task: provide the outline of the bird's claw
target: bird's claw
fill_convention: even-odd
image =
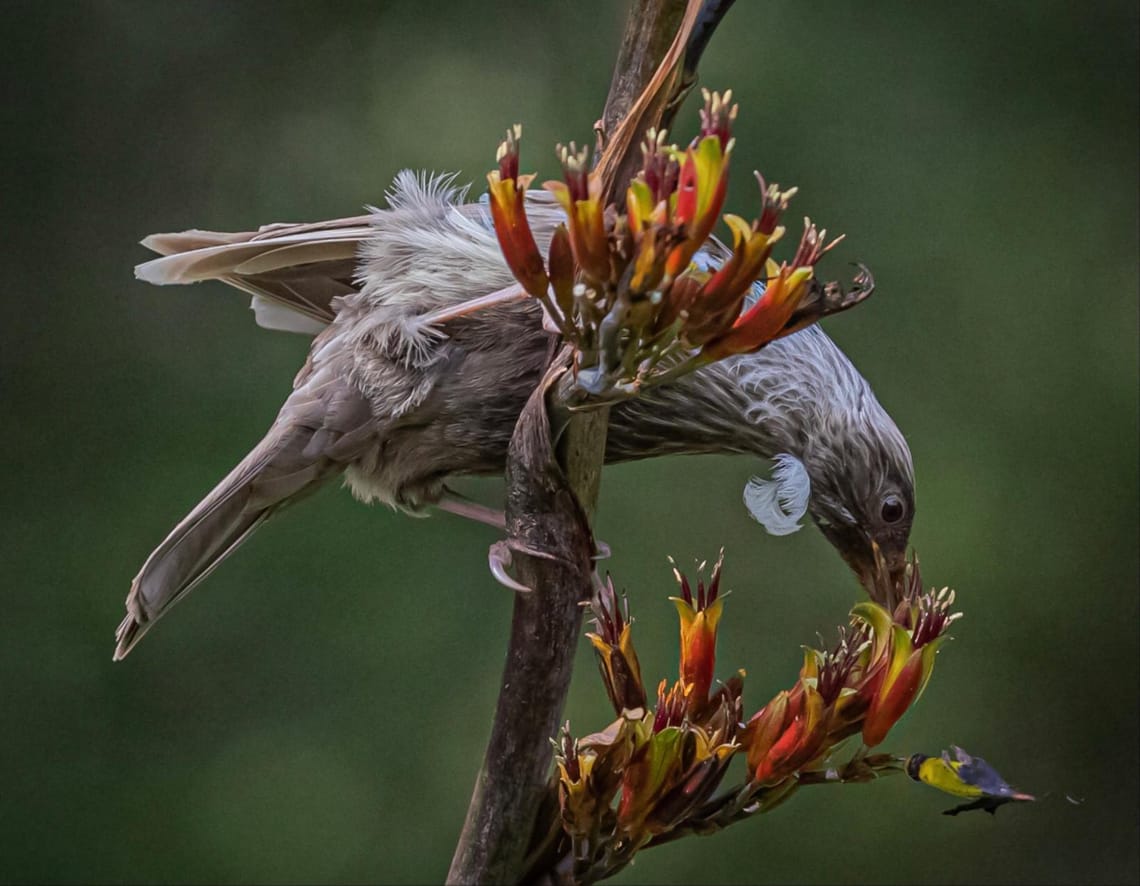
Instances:
[[[513,552],[520,552],[532,557],[550,560],[559,560],[556,556],[547,552],[528,547],[517,540],[505,539],[492,544],[488,551],[488,562],[491,573],[499,583],[508,588],[523,593],[531,593],[533,589],[517,581],[506,571],[513,565]]]
[[[532,589],[513,578],[507,570],[513,564],[513,557],[510,545],[507,541],[497,541],[490,546],[488,552],[488,564],[493,577],[503,586],[520,593],[531,593]]]
[[[530,593],[534,590],[515,579],[508,571],[513,566],[513,553],[517,551],[533,557],[550,560],[560,559],[553,554],[531,548],[516,540],[505,539],[493,543],[488,550],[488,565],[493,577],[503,586],[520,593]],[[591,560],[598,561],[610,558],[612,554],[610,546],[603,541],[595,540]]]

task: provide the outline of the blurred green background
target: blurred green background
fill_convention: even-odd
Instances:
[[[558,3],[106,2],[5,4],[4,293],[0,379],[4,476],[0,880],[7,882],[423,882],[443,879],[490,726],[511,600],[485,573],[491,531],[444,515],[420,522],[362,506],[333,488],[271,522],[123,663],[111,665],[112,640],[131,576],[162,535],[252,446],[273,418],[308,347],[304,338],[257,329],[243,297],[219,285],[158,290],[132,280],[146,233],[195,227],[228,230],[353,214],[381,197],[400,167],[455,170],[480,183],[505,125],[526,123],[525,165],[552,176],[555,141],[588,138],[606,92],[625,5],[598,0]],[[989,816],[941,817],[949,800],[901,778],[866,786],[806,790],[764,819],[645,853],[617,882],[1137,882],[1138,874],[1137,349],[1137,14],[1134,2],[796,3],[739,2],[710,46],[702,82],[735,90],[741,104],[736,165],[802,188],[794,208],[849,236],[824,273],[842,276],[850,258],[870,263],[880,287],[868,305],[826,323],[908,435],[917,464],[919,515],[913,537],[929,583],[955,585],[964,612],[924,700],[892,733],[889,750],[934,753],[952,741],[987,757],[1015,784],[1046,799]],[[816,530],[770,539],[744,513],[740,489],[763,466],[745,458],[700,458],[616,467],[604,477],[598,531],[615,548],[610,569],[633,599],[644,671],[652,681],[676,669],[668,553],[684,564],[727,548],[728,613],[722,631],[721,676],[746,666],[749,712],[795,678],[802,644],[840,623],[860,592]],[[567,714],[579,733],[602,727],[609,710],[584,644]],[[749,214],[755,205],[746,174],[738,174],[729,206]],[[696,116],[692,101],[677,123],[686,139]],[[495,502],[495,480],[465,486]]]

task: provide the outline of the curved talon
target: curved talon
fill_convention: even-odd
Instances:
[[[514,579],[507,571],[513,560],[510,545],[505,541],[499,541],[492,544],[488,550],[488,565],[493,576],[503,586],[520,593],[531,593],[532,589]]]
[[[597,561],[608,559],[612,556],[612,551],[609,545],[603,541],[596,539],[594,541],[595,552],[591,559]]]

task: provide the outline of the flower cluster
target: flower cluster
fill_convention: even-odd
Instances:
[[[781,692],[747,723],[742,737],[753,781],[760,785],[776,784],[790,777],[851,735],[860,734],[866,747],[875,747],[922,693],[932,673],[935,656],[948,628],[961,614],[951,612],[955,594],[949,590],[923,592],[916,560],[908,565],[900,602],[893,613],[876,602],[858,603],[851,612],[852,624],[840,630],[837,644],[826,652],[807,647],[799,678],[791,689]]]
[[[578,872],[594,879],[623,866],[638,849],[675,832],[710,831],[784,801],[802,782],[867,779],[885,771],[903,771],[898,757],[868,754],[921,693],[931,674],[935,652],[957,614],[951,613],[954,596],[949,590],[923,592],[916,561],[909,564],[893,613],[874,601],[856,604],[835,645],[824,652],[808,648],[795,686],[778,694],[745,723],[742,714],[743,670],[714,689],[717,633],[725,602],[720,591],[722,556],[705,583],[701,564],[695,584],[673,568],[681,592],[673,598],[680,621],[680,659],[678,680],[658,684],[655,705],[650,710],[632,635],[628,606],[618,600],[612,581],[599,582],[591,606],[596,630],[589,635],[617,719],[602,731],[575,740],[566,725],[556,745],[557,787],[561,821]],[[865,744],[842,769],[820,769],[841,741],[860,733]],[[736,753],[747,759],[745,782],[714,797]]]
[[[667,142],[665,133],[649,130],[642,145],[642,166],[622,198],[609,203],[586,149],[558,146],[563,179],[544,183],[567,219],[554,230],[545,262],[527,220],[527,188],[534,176],[519,174],[519,126],[510,130],[498,150],[498,169],[488,174],[492,219],[505,261],[524,290],[541,302],[551,322],[576,346],[578,383],[589,392],[628,391],[732,354],[750,352],[831,312],[848,308],[870,293],[869,285],[846,294],[838,284],[819,285],[814,279],[814,265],[839,239],[831,241],[806,218],[804,234],[791,261],[777,265],[769,256],[785,231],[779,221],[796,189],[783,191],[760,178],[760,216],[751,222],[730,213],[722,218],[732,234],[731,251],[711,237],[725,200],[733,141],[731,133],[737,110],[730,94],[706,93],[699,134],[685,150]],[[757,280],[766,284],[754,304],[742,309]],[[712,254],[712,262],[694,260],[702,249]]]
[[[666,832],[708,800],[722,780],[734,752],[741,715],[742,675],[737,675],[711,694],[717,624],[724,601],[718,594],[721,566],[718,560],[707,586],[699,579],[695,594],[688,581],[678,573],[682,596],[674,599],[681,618],[681,655],[679,679],[670,686],[665,679],[658,684],[654,710],[648,710],[637,657],[631,641],[628,613],[620,606],[611,580],[599,586],[591,606],[597,631],[588,635],[595,649],[608,694],[619,717],[606,730],[574,741],[566,728],[558,746],[559,793],[563,827],[587,857],[594,854],[589,847],[605,846],[611,851],[633,852],[654,836]]]

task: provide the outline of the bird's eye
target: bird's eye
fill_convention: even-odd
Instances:
[[[891,494],[886,496],[882,502],[880,516],[885,523],[892,524],[899,522],[905,516],[906,508],[904,503],[901,498],[896,495]]]

